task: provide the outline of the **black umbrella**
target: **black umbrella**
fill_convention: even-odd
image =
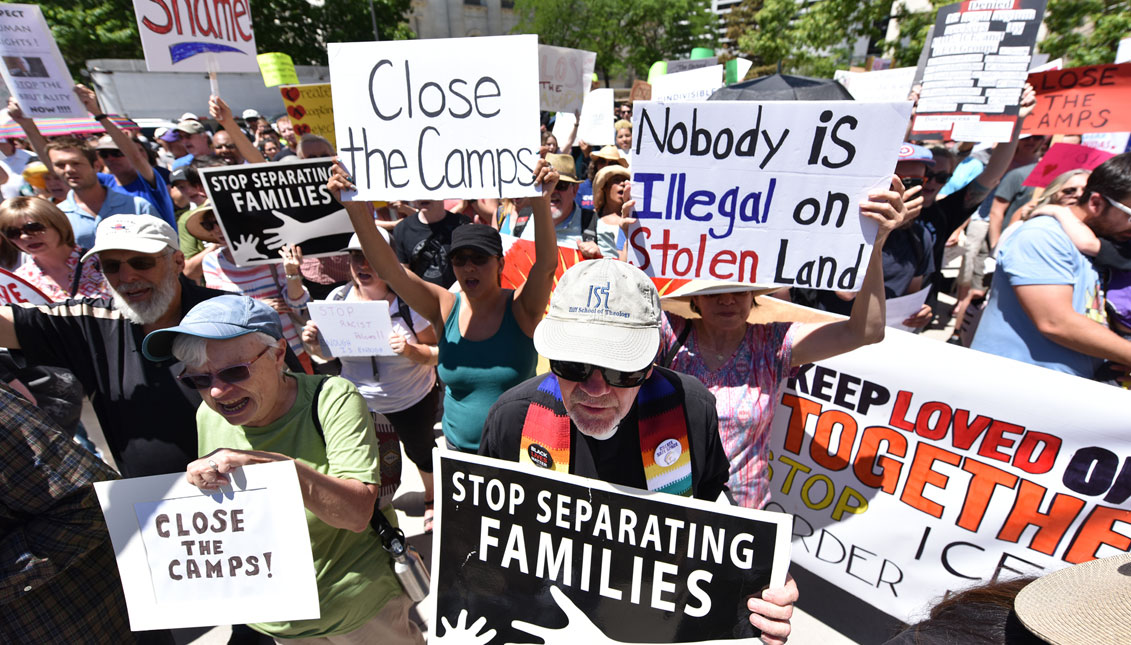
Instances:
[[[717,90],[707,99],[712,101],[723,100],[731,101],[736,100],[758,101],[779,100],[853,100],[852,95],[837,81],[830,79],[821,79],[775,73],[775,74],[727,86]]]

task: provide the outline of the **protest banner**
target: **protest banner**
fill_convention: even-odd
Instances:
[[[187,482],[184,472],[94,483],[95,490],[114,546],[132,631],[313,619],[321,617],[306,517],[295,465],[290,460],[242,467],[228,474],[231,485],[209,495]]]
[[[758,595],[764,586],[783,584],[789,561],[790,516],[661,493],[654,493],[498,460],[449,452],[436,452],[437,510],[432,569],[432,592],[436,600],[434,621],[444,642],[495,644],[525,642],[533,635],[554,643],[682,643],[749,638],[754,635],[745,606],[747,597]]]
[[[1116,154],[1127,151],[1131,148],[1131,132],[1109,132],[1105,133],[1086,133],[1082,135],[1082,140],[1081,144],[1096,149]]]
[[[872,190],[889,188],[911,104],[799,101],[715,101],[695,103],[639,103],[634,111],[633,194],[637,221],[628,237],[628,260],[652,276],[722,280],[840,290],[858,290],[876,232],[876,222],[860,216],[858,205]]]
[[[1119,41],[1114,62],[1118,64],[1127,62],[1131,62],[1131,38],[1124,38]]]
[[[138,27],[148,71],[155,72],[259,72],[249,0],[196,0],[193,4],[160,0],[133,0]]]
[[[615,144],[614,115],[614,89],[610,88],[594,89],[586,96],[580,117],[577,136],[579,140],[584,141],[593,146],[597,147]]]
[[[365,356],[395,356],[389,342],[392,328],[388,301],[361,302],[357,301],[324,301],[308,303],[307,307],[311,317],[317,325],[325,345],[332,355],[338,357]]]
[[[294,85],[299,82],[293,61],[290,56],[284,53],[266,53],[257,55],[257,60],[264,82],[264,87],[271,87],[286,84]]]
[[[675,74],[718,65],[718,57],[709,56],[709,57],[667,61],[666,64],[666,74]]]
[[[538,194],[533,175],[540,149],[537,36],[529,35],[363,43],[330,43],[328,49],[338,154],[353,177],[358,190],[355,199],[372,200],[522,197]]]
[[[1119,388],[889,329],[883,342],[805,367],[787,385],[774,416],[771,444],[771,502],[766,508],[795,513],[793,563],[802,569],[867,603],[872,611],[912,623],[947,592],[1017,575],[1040,575],[1068,565],[1129,550],[1131,546],[1131,449],[1125,420],[1131,394]],[[807,576],[801,584],[811,598],[834,598],[809,583]],[[855,610],[846,622],[871,620]],[[923,370],[907,370],[908,365],[930,366]]]
[[[634,103],[637,101],[644,101],[651,100],[651,91],[652,93],[651,83],[638,79],[634,81],[634,82],[629,94],[629,103]]]
[[[907,100],[914,80],[916,68],[912,67],[901,68],[867,72],[855,72],[844,70],[837,70],[834,75],[834,79],[841,83],[852,95],[854,99],[861,101],[893,102]]]
[[[1115,155],[1089,146],[1064,143],[1056,143],[1050,147],[1025,180],[1022,185],[1044,188],[1054,179],[1061,174],[1070,170],[1081,168],[1092,170]]]
[[[285,244],[301,245],[304,257],[320,257],[344,253],[353,230],[344,208],[334,200],[326,186],[332,164],[331,160],[315,159],[281,164],[269,163],[200,169],[204,186],[215,212],[226,242],[237,265],[248,266],[283,262],[277,251]]]
[[[924,48],[930,54],[920,63],[915,82],[922,84],[913,129],[915,136],[970,141],[1007,141],[1011,138],[1020,107],[1020,100],[1047,0],[971,0],[939,8],[932,36]]]
[[[336,140],[333,116],[331,85],[327,83],[316,84],[284,85],[279,87],[287,113],[292,123],[296,137],[300,137],[306,134],[313,134],[324,137],[336,148]]]
[[[46,304],[51,301],[39,289],[22,278],[0,267],[0,305],[26,305]]]
[[[723,86],[723,78],[724,70],[721,64],[672,74],[670,73],[657,79],[652,85],[651,100],[668,102],[689,101],[706,101],[714,91]]]
[[[574,113],[581,109],[585,96],[589,92],[596,59],[596,53],[588,51],[543,45],[538,45],[540,106],[545,111]]]
[[[1118,132],[1131,130],[1131,115],[1126,108],[1131,98],[1131,62],[1117,65],[1102,65],[1055,70],[1029,75],[1029,82],[1037,92],[1037,104],[1033,112],[1024,122],[1023,133],[1046,135],[1059,134],[1078,134],[1082,132]]]
[[[9,91],[18,100],[25,115],[31,117],[66,117],[83,118],[89,115],[72,90],[73,82],[65,62],[38,6],[23,4],[1,4],[0,11],[2,18],[0,25],[0,55],[3,61],[0,72]]]

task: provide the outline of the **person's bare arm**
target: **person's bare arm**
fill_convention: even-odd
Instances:
[[[7,107],[10,118],[20,126],[37,156],[48,168],[49,172],[55,174],[46,149],[47,142],[32,118],[25,116],[15,97],[10,95]]]
[[[12,306],[0,306],[0,347],[11,349],[19,349],[20,347],[14,326],[14,316],[12,310]]]
[[[550,197],[559,178],[559,173],[543,159],[539,159],[535,168],[535,183],[541,186],[542,195],[531,199],[533,217],[536,258],[525,283],[518,288],[514,294],[515,304],[514,314],[517,322],[525,334],[532,337],[535,329],[545,313],[558,263],[557,241],[550,208]]]
[[[995,196],[989,214],[989,226],[987,234],[988,242],[991,250],[996,248],[1002,232],[1005,213],[1011,201]]]
[[[574,143],[578,132],[580,117],[580,108],[573,113],[574,117],[574,123],[568,136],[565,142],[559,146],[559,153],[564,154],[569,154]]]
[[[1050,285],[1022,285],[1013,287],[1020,305],[1042,335],[1054,342],[1076,352],[1126,365],[1131,365],[1131,342],[1122,338],[1102,325],[1075,311],[1072,306],[1073,286],[1069,284],[1054,284]]]
[[[134,170],[151,186],[155,185],[154,175],[155,173],[146,156],[139,148],[136,143],[109,118],[104,116],[99,122],[118,148],[130,163]],[[74,92],[86,109],[95,115],[102,115],[101,109],[94,91],[81,84],[75,84]]]
[[[1035,91],[1027,82],[1023,90],[1018,117],[1010,141],[996,145],[983,171],[971,182],[966,191],[965,204],[966,208],[972,208],[981,203],[996,187],[1008,170],[1015,153],[1025,118],[1032,112],[1036,104]],[[991,238],[991,248],[997,238]]]
[[[211,96],[209,102],[209,108],[210,116],[217,121],[229,136],[245,160],[251,163],[262,163],[266,161],[259,149],[251,142],[235,122],[230,108],[223,99],[218,96]]]
[[[1074,216],[1069,208],[1051,204],[1038,207],[1030,217],[1048,215],[1055,217],[1076,248],[1082,253],[1090,257],[1095,257],[1100,251],[1100,240],[1091,229],[1078,218]]]

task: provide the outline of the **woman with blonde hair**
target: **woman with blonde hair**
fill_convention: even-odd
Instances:
[[[616,147],[619,149],[623,157],[631,164],[631,155],[633,140],[632,123],[627,120],[622,119],[615,122],[614,127],[616,133],[615,138]]]
[[[0,206],[0,229],[4,234],[4,245],[13,247],[29,258],[13,272],[35,286],[53,301],[82,297],[109,297],[109,291],[96,256],[82,261],[85,250],[76,244],[72,227],[65,214],[49,201],[37,197],[21,196],[4,201]]]

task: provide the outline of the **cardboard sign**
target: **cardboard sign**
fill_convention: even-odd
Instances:
[[[56,43],[44,19],[39,5],[3,4],[2,38],[0,38],[0,54],[3,64],[0,68],[0,73],[11,94],[17,98],[25,115],[29,117],[66,117],[83,118],[89,115],[73,91],[73,81]]]
[[[259,72],[249,0],[197,0],[193,3],[169,2],[162,0],[133,0],[134,7],[148,71],[177,72]]]
[[[629,103],[633,103],[637,101],[644,101],[651,100],[652,96],[652,86],[648,82],[638,79],[634,81],[634,82],[630,92]]]
[[[783,394],[773,421],[770,508],[795,513],[793,563],[903,622],[913,621],[948,592],[1020,575],[1039,576],[1067,565],[1127,551],[1131,544],[1131,447],[1124,422],[1131,396],[1126,390],[889,329],[884,341],[801,369]],[[810,589],[810,598],[829,597],[819,589]],[[907,365],[931,365],[931,370],[908,370]],[[1064,406],[1063,401],[1087,401],[1085,406]]]
[[[765,586],[783,584],[789,561],[790,516],[619,486],[488,458],[445,451],[437,453],[437,528],[432,569],[432,594],[436,599],[434,624],[445,642],[500,644],[530,642],[532,635],[554,643],[683,643],[753,637],[744,600]],[[466,611],[466,621],[457,620]]]
[[[280,86],[280,90],[287,113],[292,123],[296,137],[300,138],[307,133],[321,136],[330,141],[332,146],[336,146],[331,87],[329,83],[289,85]]]
[[[573,113],[581,109],[585,96],[589,92],[597,53],[587,51],[543,45],[538,45],[540,108],[545,111]]]
[[[212,496],[189,484],[182,473],[94,483],[116,554],[132,631],[312,619],[321,617],[306,517],[294,462],[282,461],[243,467],[229,474],[233,485]]]
[[[652,85],[651,100],[656,101],[676,102],[681,101],[705,101],[718,89],[723,86],[723,78],[724,70],[721,64],[673,74],[670,73],[656,79]]]
[[[353,176],[361,200],[430,199],[531,196],[539,193],[532,176],[540,150],[537,35],[359,43],[330,43],[328,49],[339,157]]]
[[[0,267],[0,305],[27,305],[46,304],[52,301],[36,287],[22,278]]]
[[[392,327],[388,302],[325,301],[308,303],[308,310],[331,354],[337,357],[364,356],[395,356],[389,342]]]
[[[316,159],[296,162],[249,164],[239,166],[208,168],[201,170],[204,185],[236,264],[240,267],[283,262],[278,251],[285,244],[299,245],[305,258],[343,254],[354,231],[344,208],[334,200],[326,186],[332,164],[330,160]]]
[[[1114,154],[1083,145],[1063,143],[1056,143],[1046,152],[1033,170],[1025,180],[1022,185],[1045,188],[1051,181],[1064,172],[1080,168],[1092,170],[1115,155]]]
[[[666,74],[672,74],[680,73],[707,67],[712,67],[719,64],[717,57],[708,57],[697,59],[673,60],[666,62]]]
[[[916,68],[912,67],[901,68],[867,72],[855,72],[838,70],[833,77],[844,86],[852,95],[854,99],[861,101],[870,101],[893,102],[907,100],[910,93],[916,72]]]
[[[1131,62],[1117,65],[1101,65],[1049,71],[1031,75],[1029,81],[1037,91],[1037,106],[1024,123],[1023,133],[1044,135],[1061,134],[1078,134],[1082,132],[1123,132],[1131,130],[1131,114],[1126,108],[1131,98]]]
[[[917,72],[916,81],[922,84],[913,130],[915,136],[970,141],[1007,141],[1011,138],[1020,106],[1020,100],[1047,0],[972,0],[941,7],[938,11],[933,35],[925,47],[930,53]]]
[[[257,60],[264,82],[264,87],[271,87],[286,84],[295,84],[299,82],[293,61],[289,55],[282,53],[267,53],[257,55]]]
[[[721,280],[839,290],[857,290],[863,277],[877,225],[860,214],[858,205],[872,190],[889,188],[911,102],[890,103],[820,102],[815,101],[723,102],[693,103],[641,103],[634,109],[633,191],[637,222],[628,237],[629,261],[654,277]]]
[[[580,117],[577,136],[580,141],[584,141],[593,146],[597,147],[615,144],[614,115],[614,88],[601,88],[593,90],[586,96]]]

